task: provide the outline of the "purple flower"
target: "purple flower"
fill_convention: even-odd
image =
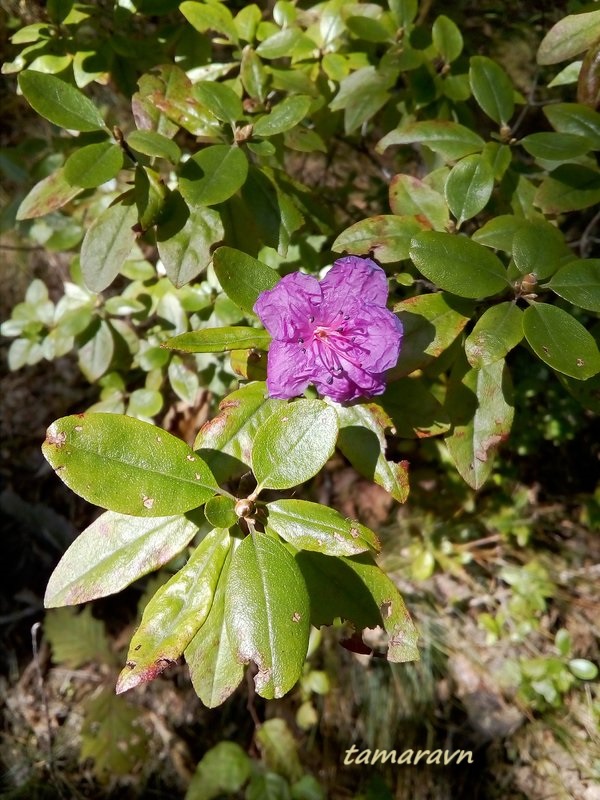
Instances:
[[[402,325],[396,316],[386,308],[388,286],[385,272],[371,260],[353,256],[348,256],[337,260],[322,282],[311,276],[298,272],[287,275],[272,289],[262,292],[255,303],[254,309],[273,339],[269,349],[267,386],[270,397],[286,399],[302,394],[309,384],[314,384],[320,394],[342,402],[384,393],[385,387],[384,372],[396,365],[402,338]]]

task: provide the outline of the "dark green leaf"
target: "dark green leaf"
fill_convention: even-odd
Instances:
[[[486,310],[477,322],[474,328],[465,341],[465,352],[470,365],[477,369],[491,364],[501,359],[523,339],[523,313],[514,302],[505,302],[491,307]]]
[[[344,517],[332,508],[302,500],[285,499],[267,504],[267,529],[277,534],[298,549],[316,550],[330,556],[351,555],[366,551],[369,547],[379,550],[381,545],[375,534],[369,529],[359,523]]]
[[[230,528],[236,524],[238,518],[235,509],[235,502],[233,498],[222,496],[216,496],[207,501],[204,511],[206,518],[211,525],[216,528]]]
[[[442,434],[446,432],[450,426],[450,420],[440,403],[426,387],[420,379],[402,378],[391,383],[378,401],[393,424],[394,435],[400,438],[425,438]]]
[[[181,194],[190,205],[195,206],[215,205],[226,200],[238,191],[245,181],[248,173],[248,163],[245,154],[239,147],[226,145],[215,145],[204,149],[191,158],[183,165],[179,182]]]
[[[107,511],[80,534],[63,556],[51,576],[46,589],[44,604],[46,608],[81,603],[119,592],[134,581],[165,564],[185,547],[198,531],[198,525],[183,516],[170,517],[139,518]]]
[[[181,334],[164,342],[161,346],[171,349],[187,352],[203,353],[210,352],[221,352],[248,348],[267,349],[272,338],[268,332],[260,329],[241,326],[204,329]]]
[[[450,210],[457,220],[457,227],[461,226],[465,220],[470,219],[483,210],[489,201],[494,185],[494,175],[491,166],[481,155],[466,156],[452,168],[445,185],[445,196]]]
[[[555,306],[539,303],[535,303],[526,309],[523,322],[525,337],[538,357],[554,369],[576,379],[585,380],[600,372],[600,353],[593,337],[584,327],[567,312]]]
[[[96,106],[84,95],[77,89],[54,75],[38,72],[31,70],[26,70],[20,74],[18,80],[21,91],[34,110],[47,120],[63,128],[85,132],[99,130],[105,128],[105,123]]]
[[[572,257],[570,248],[566,245],[563,235],[560,230],[545,219],[538,219],[528,220],[522,219],[514,234],[512,245],[512,253],[515,266],[523,276],[533,272],[538,279],[545,279],[558,269],[561,263],[562,259]]]
[[[67,486],[90,502],[120,513],[136,516],[153,517],[179,514],[200,506],[216,493],[217,485],[205,462],[183,442],[165,431],[133,418],[114,414],[97,413],[72,416],[61,418],[50,426],[42,449],[45,457]]]
[[[143,232],[153,227],[162,214],[164,209],[167,189],[160,176],[155,170],[138,165],[135,172],[134,196],[139,218],[139,224]]]
[[[470,60],[469,78],[472,91],[477,102],[484,112],[499,125],[506,125],[514,112],[514,92],[512,82],[502,67],[491,59],[484,56],[472,56]]]
[[[524,137],[520,142],[527,152],[536,158],[545,160],[564,161],[577,158],[587,153],[592,147],[592,142],[586,137],[578,134],[568,133],[538,132]]]
[[[119,202],[103,211],[94,221],[85,236],[81,250],[81,267],[86,286],[94,292],[101,292],[113,282],[130,253],[136,239],[133,227],[137,221],[137,210],[135,205]]]
[[[470,304],[444,293],[432,293],[411,298],[396,305],[394,311],[402,322],[404,331],[402,346],[397,366],[393,373],[394,377],[408,375],[416,370],[424,367],[448,348],[464,328],[470,319],[472,308]]]
[[[558,214],[564,212],[581,210],[600,202],[600,172],[578,164],[569,164],[560,166],[544,179],[536,192],[534,202],[545,214]]]
[[[259,231],[265,245],[275,247],[280,255],[286,255],[292,234],[302,226],[303,217],[298,208],[288,187],[283,188],[273,171],[251,167],[249,171],[248,178],[242,189],[242,194],[246,207],[250,210],[253,222]]]
[[[587,310],[600,312],[600,259],[579,259],[570,262],[556,273],[546,286],[552,290],[561,297],[574,305]]]
[[[339,235],[331,247],[334,252],[347,252],[359,255],[371,254],[381,263],[395,262],[408,258],[412,239],[417,234],[429,225],[413,216],[380,215],[359,221]]]
[[[498,249],[508,253],[512,253],[513,241],[516,232],[523,222],[523,217],[506,214],[494,217],[487,222],[478,230],[473,233],[472,240],[481,244],[494,249]]]
[[[270,699],[281,697],[292,688],[300,676],[307,652],[310,617],[309,597],[300,570],[284,545],[268,534],[255,533],[245,538],[234,553],[225,601],[225,618],[231,643],[239,661],[246,663],[252,661],[259,668],[254,678],[256,690],[261,696]]]
[[[575,134],[587,138],[595,149],[600,149],[600,113],[584,105],[576,103],[559,103],[555,104],[546,104],[542,110],[554,128],[561,133]]]
[[[66,161],[63,169],[65,178],[71,185],[83,188],[94,188],[114,178],[122,168],[124,161],[122,149],[118,145],[108,142],[102,142],[82,147],[74,152]]]
[[[48,612],[45,617],[44,624],[44,632],[51,645],[54,661],[72,669],[76,669],[89,662],[98,661],[114,666],[114,659],[102,622],[92,616],[91,607],[87,606],[78,613],[72,609],[61,609]]]
[[[454,379],[449,388],[446,407],[454,424],[453,432],[446,438],[448,450],[461,476],[475,490],[480,489],[491,474],[494,458],[499,445],[509,436],[514,412],[512,401],[512,386],[509,372],[503,360],[499,360],[492,364],[467,371],[460,380]]]
[[[387,134],[377,145],[378,152],[382,152],[392,145],[420,143],[425,145],[435,152],[440,154],[446,161],[454,161],[472,153],[481,152],[485,143],[476,133],[464,126],[451,121],[435,120],[416,122]]]
[[[266,96],[266,92],[268,84],[268,77],[264,66],[261,60],[254,50],[250,47],[246,46],[243,51],[240,69],[240,75],[244,88],[249,96],[263,102]]]
[[[284,406],[275,411],[259,428],[254,439],[252,454],[252,467],[260,488],[286,489],[307,481],[319,472],[333,452],[338,431],[337,417],[334,409],[321,400],[310,400],[300,399]]]
[[[145,607],[141,621],[130,643],[126,666],[120,674],[116,688],[117,695],[156,677],[180,657],[208,616],[220,574],[230,547],[231,539],[227,530],[216,529],[206,536],[190,557],[185,566],[160,588]]]
[[[411,620],[403,600],[394,584],[367,554],[350,557],[332,558],[316,552],[300,551],[295,557],[306,583],[311,600],[311,623],[317,627],[331,624],[338,617],[352,622],[359,629],[383,626],[389,637],[387,659],[392,662],[402,662],[420,659],[417,647],[418,634]]]
[[[273,288],[280,278],[277,272],[263,263],[240,251],[229,247],[221,247],[215,251],[213,261],[215,272],[225,292],[239,307],[248,312],[253,312],[253,308],[260,293]]]
[[[115,349],[115,343],[111,327],[106,321],[96,317],[86,331],[83,340],[79,342],[78,352],[78,359],[79,367],[87,380],[92,384],[107,372],[112,362]]]
[[[330,104],[331,111],[344,110],[344,121],[346,134],[350,134],[375,115],[386,103],[390,96],[389,90],[392,83],[388,77],[379,72],[372,66],[367,66],[357,69],[341,81],[338,93]]]
[[[298,748],[297,741],[283,718],[272,718],[263,723],[257,732],[256,737],[262,756],[267,767],[291,781],[297,780],[304,772],[298,756]]]
[[[386,460],[386,447],[385,430],[393,427],[392,422],[380,406],[374,403],[363,403],[350,406],[336,405],[340,429],[338,446],[341,451],[361,475],[381,486],[399,502],[405,503],[409,491],[408,472],[408,461],[395,462]]]
[[[493,295],[507,289],[509,285],[505,269],[499,259],[485,247],[465,237],[441,232],[427,231],[418,235],[413,239],[410,256],[420,272],[442,289],[466,298],[479,299]]]

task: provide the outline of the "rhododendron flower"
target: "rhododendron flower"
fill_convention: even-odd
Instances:
[[[381,394],[385,389],[384,372],[396,364],[402,340],[402,325],[396,316],[386,308],[388,286],[385,272],[370,259],[348,256],[338,260],[321,282],[312,276],[298,272],[287,275],[272,289],[262,292],[255,303],[254,309],[273,339],[268,353],[267,386],[270,397],[286,399],[302,394],[309,384],[314,384],[320,394],[341,402]]]

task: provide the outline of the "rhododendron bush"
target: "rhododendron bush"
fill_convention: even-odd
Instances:
[[[402,504],[410,494],[410,464],[402,456],[401,440],[433,440],[437,459],[451,461],[461,478],[476,491],[489,480],[499,446],[509,447],[514,408],[510,363],[517,348],[538,361],[587,409],[599,408],[600,259],[593,258],[600,195],[598,90],[599,10],[565,17],[547,32],[538,52],[541,79],[527,98],[503,66],[482,51],[467,50],[456,22],[412,0],[376,4],[341,0],[267,5],[165,0],[115,3],[115,9],[69,2],[49,4],[48,23],[25,26],[11,38],[17,52],[3,72],[17,77],[19,94],[52,128],[37,152],[39,178],[13,211],[22,236],[45,236],[44,246],[71,253],[71,274],[56,305],[39,279],[1,330],[13,340],[8,358],[13,369],[74,351],[85,378],[100,387],[95,404],[51,423],[42,451],[58,477],[76,493],[105,511],[73,542],[50,577],[45,606],[75,605],[114,593],[184,553],[183,564],[148,602],[117,684],[119,693],[155,677],[184,656],[196,691],[206,706],[220,705],[238,686],[251,663],[257,692],[266,698],[282,697],[299,680],[312,629],[344,619],[355,631],[346,646],[371,651],[359,640],[364,629],[383,628],[390,662],[418,659],[418,634],[396,585],[378,565],[379,537],[367,526],[305,496],[335,452]],[[202,389],[210,393],[214,411],[190,445],[154,423],[173,396],[193,407]],[[368,166],[367,182],[346,151],[347,184],[327,185],[329,170],[343,144]],[[120,103],[107,102],[109,89],[119,95]]]

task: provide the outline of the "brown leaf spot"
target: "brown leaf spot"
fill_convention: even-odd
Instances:
[[[354,538],[358,538],[359,536],[359,532],[357,528],[353,526],[352,525],[349,532],[351,537]]]
[[[154,505],[155,499],[145,495],[143,495],[142,498],[143,503],[144,507],[148,509],[152,509],[153,505]]]
[[[386,600],[381,603],[380,608],[380,612],[383,620],[387,619],[391,616],[392,612],[392,600]]]
[[[498,434],[493,434],[483,440],[479,448],[475,452],[475,458],[481,462],[486,462],[490,451],[506,438],[504,435]]]
[[[195,456],[191,455],[192,454],[187,454],[186,457],[187,460],[191,462],[195,461],[196,460]]]
[[[142,646],[143,645],[139,644],[133,649],[136,651],[140,650]]]
[[[195,473],[195,479],[197,480],[201,480],[201,475],[199,473]]]
[[[125,666],[130,669],[134,669],[136,665],[137,662],[130,660],[128,660]]]
[[[545,354],[548,355],[550,354],[549,348],[546,346],[542,345],[542,348]]]
[[[83,426],[79,425],[78,425],[73,429],[77,432],[81,432],[83,430]]]
[[[296,623],[297,623],[301,620],[301,616],[299,612],[294,612],[292,616],[292,621]]]
[[[585,364],[584,360],[580,358],[577,358],[576,363],[577,366],[579,367],[583,367]]]

